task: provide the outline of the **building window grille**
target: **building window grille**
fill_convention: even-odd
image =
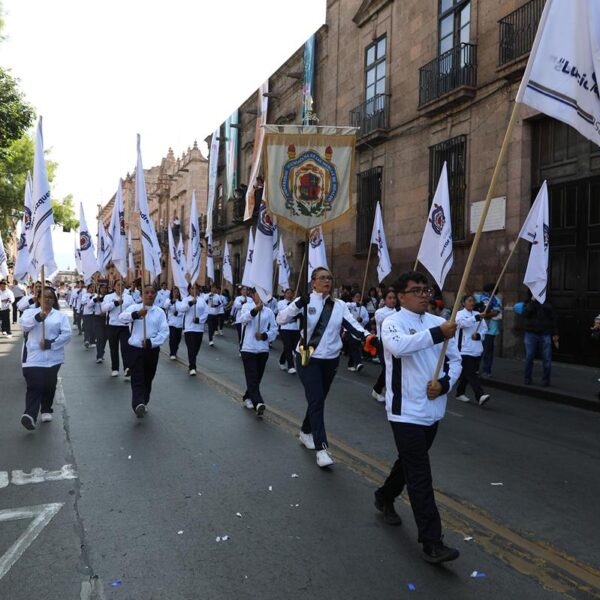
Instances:
[[[375,167],[357,174],[358,182],[357,189],[358,193],[356,223],[356,253],[363,253],[367,252],[369,247],[377,202],[381,202],[382,188],[382,179],[383,167]]]

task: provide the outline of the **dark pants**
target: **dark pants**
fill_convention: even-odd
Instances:
[[[129,327],[125,326],[119,326],[107,325],[107,333],[110,351],[111,361],[111,370],[115,371],[119,371],[119,347],[120,349],[124,369],[128,368],[127,354],[129,346],[128,345],[128,339],[130,335]]]
[[[308,405],[306,413],[301,429],[303,433],[312,433],[316,449],[320,450],[327,447],[327,440],[324,421],[324,403],[336,373],[339,362],[339,357],[332,359],[319,359],[311,358],[307,367],[302,367],[300,354],[296,352],[295,356],[297,373],[305,389],[305,395]]]
[[[83,326],[84,342],[88,342],[90,344],[94,344],[95,340],[93,326],[94,315],[89,315],[83,314],[82,316],[83,322]]]
[[[356,367],[357,365],[362,363],[362,342],[356,339],[347,333],[345,336],[348,346],[348,367]]]
[[[238,343],[241,343],[242,323],[235,323],[235,327],[237,332],[238,338]]]
[[[181,341],[182,335],[182,328],[174,327],[169,325],[169,343],[170,353],[169,351],[170,356],[176,356]]]
[[[222,331],[223,329],[224,324],[225,320],[225,314],[223,313],[217,315],[217,326],[219,331]]]
[[[467,385],[470,385],[474,392],[477,400],[484,394],[477,372],[479,367],[480,357],[476,357],[465,355],[461,355],[462,363],[462,370],[457,384],[456,391],[457,396],[465,394]]]
[[[382,343],[378,341],[377,351],[377,355],[380,361],[381,367],[381,371],[379,376],[373,389],[377,394],[382,394],[386,381],[386,370],[384,354]]]
[[[188,354],[188,361],[189,369],[196,369],[196,361],[197,355],[200,349],[203,337],[203,332],[185,332],[184,337],[187,348]]]
[[[10,308],[0,311],[0,327],[1,331],[8,333],[6,334],[11,334],[11,315]]]
[[[495,335],[486,334],[484,337],[483,342],[482,368],[482,372],[487,375],[491,375],[491,373],[494,355],[494,347]]]
[[[291,330],[281,329],[279,333],[283,343],[283,350],[279,359],[279,364],[282,365],[286,363],[289,369],[294,367],[294,351],[300,338],[300,334],[299,330]]]
[[[209,338],[209,341],[212,341],[213,339],[214,334],[217,328],[218,316],[219,315],[215,315],[209,314],[207,317],[207,322]]]
[[[386,502],[393,502],[396,497],[400,495],[406,485],[411,506],[418,530],[418,542],[423,543],[441,540],[441,523],[439,513],[435,502],[430,464],[428,453],[437,433],[438,423],[428,426],[398,422],[390,422],[398,452],[398,457],[382,487],[376,493]]]
[[[253,353],[242,351],[242,357],[247,388],[243,398],[245,399],[249,398],[252,402],[255,408],[260,403],[264,403],[263,399],[260,392],[260,385],[265,369],[269,354],[268,352]]]
[[[41,409],[41,413],[53,413],[52,407],[57,383],[57,376],[61,365],[56,365],[51,367],[24,367],[22,371],[26,382],[26,403],[25,414],[31,416],[35,422]]]
[[[18,303],[21,298],[15,299],[12,305],[12,322],[13,324],[17,323],[18,314],[18,310],[17,305]]]
[[[533,361],[539,349],[543,364],[543,371],[542,382],[547,385],[550,385],[551,373],[552,347],[552,340],[550,334],[537,334],[529,332],[525,332],[524,339],[526,355],[525,364],[525,382],[530,383],[532,379]]]
[[[96,346],[96,358],[99,359],[104,358],[105,349],[107,338],[107,332],[106,315],[99,316],[95,315],[93,317],[93,329]]]
[[[79,333],[83,332],[82,331],[82,314],[75,308],[73,308],[73,322],[78,328]]]
[[[149,403],[153,379],[156,373],[160,350],[159,348],[145,349],[129,346],[128,351],[129,368],[131,369],[132,407],[134,411],[137,405]]]

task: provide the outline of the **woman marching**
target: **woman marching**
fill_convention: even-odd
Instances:
[[[288,373],[295,374],[296,370],[294,364],[294,350],[300,337],[298,318],[290,322],[280,326],[280,334],[283,344],[283,349],[279,359],[279,366],[281,370],[287,370]],[[286,309],[294,298],[294,292],[289,288],[285,290],[284,299],[278,302],[278,313]]]
[[[104,297],[101,306],[103,313],[108,316],[107,334],[109,345],[111,360],[111,376],[116,378],[119,374],[119,349],[120,349],[125,378],[129,378],[129,370],[127,362],[127,356],[129,332],[128,326],[121,322],[119,318],[120,314],[133,303],[133,299],[130,294],[125,291],[122,281],[117,281],[114,285],[114,291]]]
[[[98,292],[93,294],[88,301],[88,305],[91,309],[93,314],[92,321],[93,336],[95,340],[96,348],[96,363],[101,364],[104,360],[104,356],[107,337],[107,317],[102,308],[103,301],[108,292],[108,285],[103,281],[98,288]]]
[[[188,352],[188,367],[190,376],[195,376],[197,367],[196,362],[197,355],[201,347],[205,325],[208,315],[206,304],[200,292],[199,286],[190,284],[188,287],[188,296],[183,300],[181,308],[184,315],[183,320],[183,325],[184,337]]]
[[[42,423],[52,421],[52,408],[57,382],[58,372],[64,360],[64,348],[71,338],[71,326],[67,316],[58,309],[58,299],[53,289],[45,286],[41,296],[41,306],[25,311],[21,318],[21,327],[27,334],[23,349],[22,366],[27,388],[25,411],[21,418],[21,423],[27,430],[34,430],[40,410]]]
[[[354,336],[352,330],[346,330],[344,336],[348,346],[348,370],[355,372],[359,371],[363,368],[362,359],[362,341]],[[354,318],[362,327],[366,329],[369,318],[366,308],[361,304],[361,293],[357,291],[353,293],[352,302],[347,303],[347,307]]]
[[[378,379],[372,390],[372,397],[379,402],[385,403],[385,396],[383,390],[385,386],[386,376],[386,368],[383,349],[381,342],[381,328],[384,320],[399,309],[398,305],[397,294],[393,288],[388,288],[384,297],[384,306],[375,312],[375,318],[377,337],[379,341],[377,347],[378,355],[382,368]]]
[[[183,329],[183,322],[185,310],[180,291],[178,287],[174,286],[171,291],[169,297],[164,303],[163,307],[167,313],[167,319],[169,327],[169,354],[171,360],[176,360],[177,356],[177,352],[181,341]]]

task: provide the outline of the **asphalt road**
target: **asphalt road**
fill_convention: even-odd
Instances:
[[[356,375],[341,368],[328,400],[326,420],[337,465],[322,471],[294,438],[305,404],[298,379],[277,369],[277,351],[272,352],[262,390],[269,408],[262,422],[244,409],[236,398],[244,380],[231,329],[212,348],[204,344],[199,355],[200,377],[190,378],[182,365],[161,357],[148,417],[141,422],[131,413],[129,384],[109,377],[109,365],[95,365],[92,351],[83,351],[80,337],[74,336],[62,370],[54,421],[28,434],[18,422],[23,408],[24,385],[18,356],[20,340],[0,337],[0,594],[1,600],[119,598],[138,600],[315,598],[346,599],[392,599],[410,597],[464,599],[599,598],[600,516],[596,500],[600,491],[598,430],[600,415],[496,391],[485,409],[452,401],[432,452],[434,478],[446,528],[446,542],[462,550],[459,561],[435,568],[421,560],[411,511],[406,503],[397,503],[405,524],[399,529],[384,525],[372,505],[372,491],[394,459],[393,441],[382,407],[368,397],[376,367]],[[470,577],[475,570],[486,577]]]

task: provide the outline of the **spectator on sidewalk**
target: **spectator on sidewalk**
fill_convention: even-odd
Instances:
[[[10,337],[12,337],[11,326],[11,308],[15,300],[13,293],[10,289],[7,288],[7,282],[4,280],[0,280],[0,327],[3,335]]]
[[[494,345],[496,336],[500,335],[501,329],[503,308],[501,298],[497,296],[498,289],[490,301],[490,296],[495,287],[495,283],[488,283],[484,285],[482,293],[476,295],[476,300],[479,305],[483,307],[482,310],[489,304],[488,313],[492,316],[486,320],[487,330],[483,339],[483,347],[481,377],[490,377],[492,372],[492,367],[494,355]]]
[[[558,349],[559,338],[555,313],[551,304],[547,301],[542,304],[535,299],[531,297],[523,308],[524,328],[524,340],[526,356],[524,377],[526,385],[530,385],[532,381],[533,362],[537,352],[540,352],[543,364],[542,386],[550,386],[551,378],[552,344]]]
[[[12,306],[12,323],[15,324],[17,323],[18,311],[17,305],[20,300],[26,295],[26,291],[23,285],[19,284],[15,278],[10,288],[13,294],[14,300]]]

